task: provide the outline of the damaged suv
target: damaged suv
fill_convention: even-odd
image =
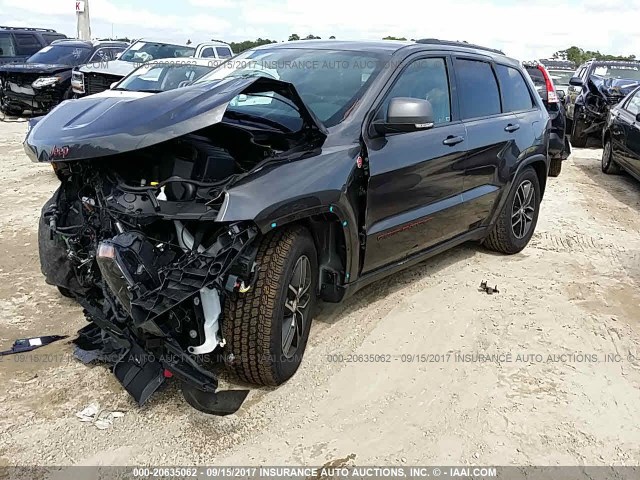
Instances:
[[[604,125],[610,108],[617,104],[640,84],[640,62],[624,61],[590,61],[578,68],[576,75],[569,80],[570,87],[566,99],[567,116],[571,122],[571,144],[576,147],[585,147],[590,136],[601,139]]]
[[[518,62],[496,51],[454,42],[427,40],[416,42],[295,42],[250,49],[189,86],[140,98],[88,97],[61,104],[29,131],[24,147],[34,162],[50,162],[62,184],[42,211],[39,235],[41,264],[48,283],[59,286],[81,303],[90,322],[88,334],[102,349],[118,353],[113,373],[140,404],[168,377],[180,379],[187,402],[204,412],[226,414],[237,410],[247,391],[220,392],[212,366],[221,361],[243,381],[260,385],[280,385],[292,376],[302,361],[317,299],[337,303],[367,284],[466,241],[480,241],[493,250],[511,254],[521,251],[534,233],[548,172],[549,117],[534,86]]]

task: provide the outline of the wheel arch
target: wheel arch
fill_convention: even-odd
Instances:
[[[322,211],[310,212],[303,216],[293,219],[283,219],[279,222],[271,222],[269,231],[294,227],[299,225],[308,230],[314,242],[317,251],[318,271],[318,294],[323,300],[334,303],[340,302],[345,295],[345,286],[357,273],[357,269],[352,267],[358,264],[359,248],[357,242],[354,247],[348,216],[342,214],[337,206],[330,206]]]

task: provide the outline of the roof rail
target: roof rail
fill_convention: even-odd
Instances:
[[[49,32],[58,33],[55,31],[57,30],[44,28],[18,27],[0,26],[0,29],[7,30],[15,30],[32,31],[45,32]]]
[[[450,41],[431,38],[426,39],[421,39],[416,41],[416,43],[423,44],[436,44],[453,46],[457,46],[488,51],[499,54],[505,55],[503,51],[465,42],[455,41]]]

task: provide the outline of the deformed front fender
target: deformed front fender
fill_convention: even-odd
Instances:
[[[347,253],[346,271],[352,279],[357,275],[359,260],[358,215],[357,206],[353,204],[351,192],[356,160],[361,151],[358,144],[324,149],[320,154],[304,159],[279,164],[275,163],[266,166],[234,185],[226,191],[226,196],[217,218],[216,222],[253,221],[263,234],[291,223],[320,214],[330,214],[336,216],[343,227]]]

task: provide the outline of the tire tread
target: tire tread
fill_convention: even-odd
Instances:
[[[234,355],[238,355],[228,368],[242,381],[259,385],[279,385],[283,380],[278,377],[270,351],[273,323],[277,307],[276,303],[280,285],[285,272],[286,260],[298,236],[303,235],[306,229],[298,226],[276,231],[265,236],[258,250],[256,259],[258,266],[257,280],[252,289],[244,294],[235,293],[230,295],[225,304],[224,318],[222,323],[223,333],[227,343],[233,350]]]

